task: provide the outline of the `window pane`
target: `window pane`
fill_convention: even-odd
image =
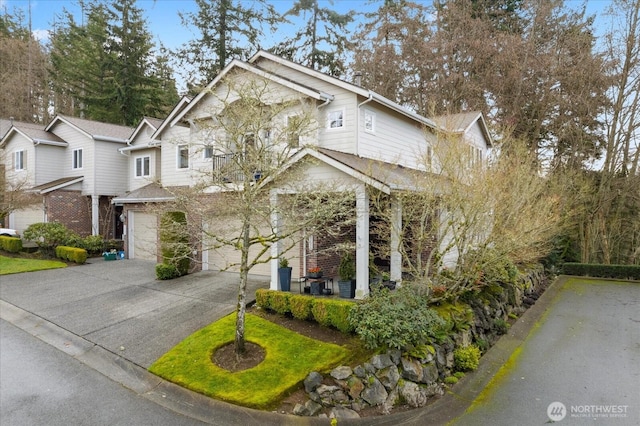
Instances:
[[[143,160],[143,175],[145,176],[149,176],[150,174],[150,158],[148,157],[144,157]]]
[[[183,146],[184,147],[179,147],[178,158],[178,168],[182,169],[184,168],[188,168],[188,148]]]
[[[136,177],[138,177],[142,176],[142,160],[141,158],[137,158],[136,161]]]

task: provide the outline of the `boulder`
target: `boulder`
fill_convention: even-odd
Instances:
[[[334,379],[339,380],[343,380],[349,377],[353,372],[353,371],[350,367],[346,366],[340,366],[333,369],[330,373],[330,374]]]
[[[437,366],[433,363],[423,364],[423,373],[422,377],[420,381],[422,383],[432,383],[437,381],[439,376],[439,372]]]
[[[317,372],[313,372],[309,373],[307,377],[305,378],[304,383],[305,391],[308,393],[315,391],[318,386],[322,383],[323,377],[322,375]]]
[[[361,394],[362,399],[372,406],[376,406],[380,405],[386,401],[388,394],[385,388],[377,378],[371,377],[369,385],[367,384]]]
[[[383,369],[379,370],[376,376],[387,390],[389,391],[394,388],[395,388],[400,378],[400,375],[397,367],[394,363],[393,365],[387,367]]]
[[[392,365],[394,365],[394,363],[391,359],[391,357],[387,354],[378,354],[380,355],[376,355],[371,358],[371,363],[375,368],[379,370],[383,369]]]
[[[398,392],[401,398],[410,406],[416,408],[426,405],[428,397],[425,391],[417,383],[406,381],[398,388]]]
[[[417,382],[421,380],[423,375],[423,369],[421,364],[416,360],[410,358],[402,357],[401,360],[402,372],[402,376],[404,379]]]
[[[351,419],[360,418],[360,415],[355,411],[351,409],[345,407],[339,406],[335,406],[331,411],[329,417],[339,419]]]

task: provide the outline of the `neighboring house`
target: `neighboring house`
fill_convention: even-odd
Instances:
[[[127,222],[127,250],[130,257],[158,258],[157,215],[144,207],[173,199],[172,188],[195,185],[201,173],[215,171],[217,162],[234,153],[219,153],[215,137],[202,130],[207,122],[215,119],[216,93],[223,96],[229,80],[244,81],[253,79],[267,81],[283,100],[300,98],[317,111],[317,131],[300,137],[295,142],[298,146],[289,162],[305,169],[305,179],[314,182],[331,179],[342,179],[355,192],[357,223],[350,237],[356,248],[357,298],[368,294],[370,233],[369,195],[371,190],[381,191],[392,197],[398,191],[413,190],[411,174],[437,171],[439,166],[433,150],[439,132],[447,132],[468,143],[475,162],[483,162],[492,141],[481,113],[461,114],[444,118],[430,119],[419,115],[369,90],[289,61],[267,52],[260,51],[246,62],[234,60],[192,101],[183,100],[160,125],[148,141],[141,137],[120,151],[129,154],[129,192],[112,200],[117,205],[122,205]],[[309,235],[298,249],[287,254],[294,268],[294,277],[303,275],[308,266],[320,265],[334,277],[338,261],[335,257],[317,257],[318,242]],[[202,269],[224,268],[238,260],[238,254],[230,250],[220,253],[203,252],[197,247]],[[275,259],[268,264],[257,266],[251,273],[271,276],[271,288],[277,289],[278,246],[273,244],[271,254]],[[392,249],[386,264],[393,280],[400,281],[402,277],[402,259],[398,251]],[[156,165],[156,172],[145,186],[138,180],[139,162],[143,171],[147,152],[157,155],[148,159]],[[296,111],[292,110],[274,120],[274,126],[286,127]],[[143,121],[138,129],[141,133],[150,123]],[[401,219],[401,206],[395,205],[399,214]]]
[[[121,209],[111,205],[111,198],[126,191],[128,187],[128,159],[118,152],[118,148],[125,145],[134,129],[127,127],[58,115],[46,126],[14,122],[0,141],[0,148],[4,151],[7,181],[15,185],[19,183],[26,189],[41,197],[39,203],[31,208],[14,212],[9,215],[8,226],[21,232],[32,223],[59,221],[82,236],[99,234],[111,238],[121,238],[123,227],[117,219]]]

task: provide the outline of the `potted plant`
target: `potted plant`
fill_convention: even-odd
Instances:
[[[285,291],[289,292],[291,283],[292,267],[289,267],[288,259],[284,258],[280,258],[278,271],[279,273],[279,279],[281,291]]]
[[[355,264],[350,253],[345,253],[342,257],[338,270],[339,280],[338,279],[339,295],[342,298],[355,298],[355,284],[354,277],[356,272],[355,269]]]
[[[309,268],[308,273],[308,277],[311,278],[321,278],[323,274],[322,269],[323,268],[317,267],[312,267],[314,268]]]

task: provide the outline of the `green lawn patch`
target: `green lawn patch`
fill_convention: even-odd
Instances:
[[[212,354],[219,348],[234,341],[236,315],[232,314],[196,332],[177,345],[154,363],[148,370],[153,373],[170,381],[205,395],[239,405],[262,409],[273,409],[282,398],[298,386],[311,371],[326,372],[339,365],[351,356],[351,351],[340,346],[319,341],[306,337],[251,314],[246,315],[246,340],[261,346],[267,352],[264,361],[254,368],[232,373],[217,366],[211,360]]]
[[[28,272],[51,269],[62,268],[68,266],[64,263],[59,261],[49,260],[30,259],[20,258],[15,258],[0,256],[0,275],[5,275],[26,272]]]

